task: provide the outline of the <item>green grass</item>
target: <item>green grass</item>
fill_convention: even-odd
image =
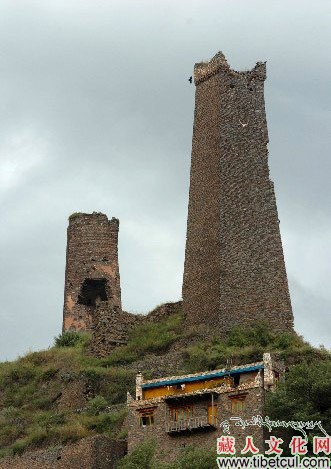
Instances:
[[[165,353],[175,341],[179,339],[182,332],[183,316],[181,313],[176,313],[163,321],[158,323],[152,323],[140,325],[132,330],[130,333],[127,345],[118,348],[107,358],[103,362],[109,365],[121,365],[134,362],[142,358],[149,353],[160,354]]]
[[[76,340],[74,346],[57,346],[45,351],[30,353],[14,362],[0,363],[0,423],[0,456],[20,454],[27,448],[63,444],[97,433],[102,433],[114,437],[120,432],[125,415],[125,410],[111,412],[106,408],[113,404],[123,404],[124,410],[127,390],[133,392],[135,375],[132,371],[107,366],[100,360],[86,355],[84,348],[84,340]],[[61,411],[57,409],[56,401],[59,394],[77,380],[87,382],[87,388],[92,389],[97,396],[87,403],[86,411],[78,414],[73,411]]]
[[[304,361],[309,364],[318,360],[323,361],[331,356],[324,348],[316,349],[312,347],[296,334],[276,334],[270,331],[266,325],[260,323],[253,328],[234,328],[226,341],[216,340],[196,343],[185,348],[184,338],[189,337],[191,344],[195,336],[186,336],[183,327],[183,317],[179,312],[156,324],[146,324],[138,326],[130,332],[128,344],[118,348],[107,358],[95,358],[86,353],[90,337],[86,334],[66,333],[56,338],[56,346],[44,351],[30,353],[13,362],[0,363],[0,456],[19,454],[28,448],[55,446],[74,441],[89,435],[100,433],[116,438],[126,438],[126,432],[122,426],[125,416],[125,406],[127,390],[134,395],[135,381],[135,373],[125,366],[150,354],[163,355],[177,341],[182,344],[185,360],[183,372],[201,371],[226,366],[228,358],[232,358],[232,364],[243,364],[261,360],[263,352],[267,351],[286,361],[290,365]],[[58,408],[57,404],[60,394],[78,381],[85,383],[91,397],[82,413]],[[209,461],[207,452],[201,461],[192,449],[183,453],[180,459],[182,466],[161,466],[165,469],[173,469],[189,467],[205,469],[204,460]],[[123,469],[139,467],[128,458],[123,463]],[[110,411],[112,405],[116,405],[116,411]],[[194,458],[199,462],[199,466],[192,462]]]
[[[197,343],[187,348],[185,352],[185,368],[187,372],[195,372],[225,367],[228,364],[237,365],[261,361],[264,352],[271,352],[273,356],[280,360],[284,360],[288,365],[299,363],[305,360],[309,362],[330,357],[329,352],[322,347],[318,348],[314,348],[301,337],[296,334],[271,332],[267,324],[259,323],[253,327],[234,327],[226,340],[221,340],[215,339],[210,342],[203,342]]]
[[[156,454],[156,445],[153,440],[149,440],[137,445],[130,454],[124,457],[118,464],[118,469],[210,469],[216,466],[216,457],[217,457],[215,449],[198,446],[188,446],[182,449],[180,453],[176,458],[174,462],[168,463],[160,462],[160,458]]]
[[[20,454],[28,448],[64,444],[97,433],[101,433],[114,437],[125,437],[125,431],[121,428],[125,415],[125,406],[127,391],[134,393],[135,373],[118,365],[143,358],[148,353],[164,354],[180,336],[183,317],[178,313],[157,324],[141,325],[131,332],[127,346],[118,348],[109,357],[100,359],[90,356],[86,352],[91,337],[85,333],[66,332],[55,338],[55,346],[47,350],[29,353],[14,362],[0,363],[0,428],[0,456]],[[84,381],[88,389],[92,389],[94,397],[87,402],[85,411],[79,412],[58,410],[56,403],[60,393],[77,381]],[[123,404],[122,410],[110,413],[109,406]]]

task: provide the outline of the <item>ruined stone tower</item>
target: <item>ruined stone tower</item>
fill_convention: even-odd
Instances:
[[[261,320],[266,321],[273,330],[293,331],[293,320],[279,227],[279,223],[273,184],[269,177],[267,144],[268,136],[264,102],[264,81],[266,77],[266,63],[258,63],[251,71],[239,72],[231,70],[223,54],[219,52],[209,63],[196,63],[194,71],[196,90],[186,248],[183,287],[184,311],[188,325],[205,324],[213,331],[224,335],[236,324],[246,325]]]
[[[105,214],[95,212],[91,214],[79,213],[70,216],[67,234],[67,245],[64,302],[63,323],[63,331],[70,330],[91,330],[94,325],[94,319],[97,309],[107,302],[115,310],[121,312],[121,296],[118,257],[118,239],[119,221],[113,217],[110,221]]]

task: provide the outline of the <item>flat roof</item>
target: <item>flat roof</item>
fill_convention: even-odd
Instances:
[[[216,378],[225,376],[229,376],[241,373],[245,373],[259,370],[264,368],[263,364],[259,364],[251,366],[248,367],[238,368],[230,370],[225,370],[207,373],[191,376],[162,380],[150,383],[142,384],[142,389],[147,389],[166,386],[170,386],[176,384],[181,384],[190,382],[194,382]]]

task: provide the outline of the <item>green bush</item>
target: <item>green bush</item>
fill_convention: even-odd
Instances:
[[[199,446],[190,446],[182,449],[174,462],[170,463],[161,463],[155,453],[156,445],[154,441],[148,440],[136,446],[131,453],[123,458],[118,464],[118,469],[211,469],[216,467],[216,458],[217,456],[215,450]]]
[[[152,467],[151,465],[155,450],[156,445],[154,441],[144,441],[142,444],[136,446],[131,453],[123,458],[118,464],[118,469],[151,469]]]
[[[82,212],[75,212],[73,213],[68,217],[69,219],[70,220],[80,216],[84,213]]]
[[[88,401],[86,408],[88,413],[92,414],[93,415],[99,415],[100,413],[105,411],[108,405],[107,401],[106,400],[103,396],[99,395],[94,398]]]
[[[285,361],[290,365],[304,361],[310,362],[319,359],[327,359],[330,353],[322,348],[314,348],[304,341],[301,337],[294,333],[278,333],[270,330],[266,324],[260,322],[254,326],[244,328],[237,326],[231,330],[227,339],[223,341],[216,339],[210,342],[205,342],[197,343],[188,347],[185,351],[185,367],[187,372],[196,372],[209,369],[222,368],[227,366],[244,364],[256,362],[262,360],[263,353],[267,351],[273,353],[274,357]]]
[[[53,340],[55,340],[55,346],[58,347],[74,347],[78,345],[85,346],[89,340],[90,339],[90,335],[84,332],[69,331],[65,331],[65,332],[61,334]]]
[[[100,414],[96,424],[95,429],[98,433],[105,433],[110,436],[119,438],[119,434],[121,431],[123,435],[123,433],[121,429],[123,424],[124,419],[126,415],[126,409],[124,409],[119,411],[110,413]]]
[[[66,419],[65,415],[63,412],[57,413],[52,412],[48,411],[49,412],[44,412],[38,415],[37,415],[35,420],[40,426],[45,428],[48,429],[53,427],[57,425],[62,425],[65,423]]]
[[[164,469],[211,469],[217,467],[216,458],[217,456],[215,451],[208,448],[204,448],[199,446],[190,446],[183,449],[176,462],[164,466]]]
[[[24,451],[26,448],[28,444],[26,440],[17,440],[12,446],[11,450],[13,455],[21,455]]]
[[[230,332],[229,336],[226,342],[227,345],[231,347],[259,346],[266,347],[273,342],[273,337],[270,328],[266,323],[260,322],[253,326],[244,328],[239,326],[234,327]]]
[[[309,363],[305,362],[292,366],[287,374],[285,382],[278,385],[276,391],[267,395],[266,410],[267,415],[272,419],[300,421],[320,421],[328,434],[331,432],[331,359],[327,360],[321,360]]]
[[[97,391],[105,397],[109,404],[114,404],[125,403],[127,396],[127,391],[134,395],[135,387],[135,371],[118,368],[107,369],[107,374],[101,381],[99,387]]]
[[[47,381],[51,379],[58,373],[59,369],[53,367],[49,367],[42,371],[40,375],[40,381]]]

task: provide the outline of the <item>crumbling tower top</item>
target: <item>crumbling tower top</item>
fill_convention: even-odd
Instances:
[[[266,62],[257,62],[255,66],[252,70],[248,71],[242,71],[242,72],[231,69],[223,53],[220,50],[210,61],[204,62],[196,63],[194,67],[194,80],[195,86],[220,72],[228,73],[231,76],[242,75],[244,74],[251,77],[256,76],[254,77],[263,81],[266,79]]]

